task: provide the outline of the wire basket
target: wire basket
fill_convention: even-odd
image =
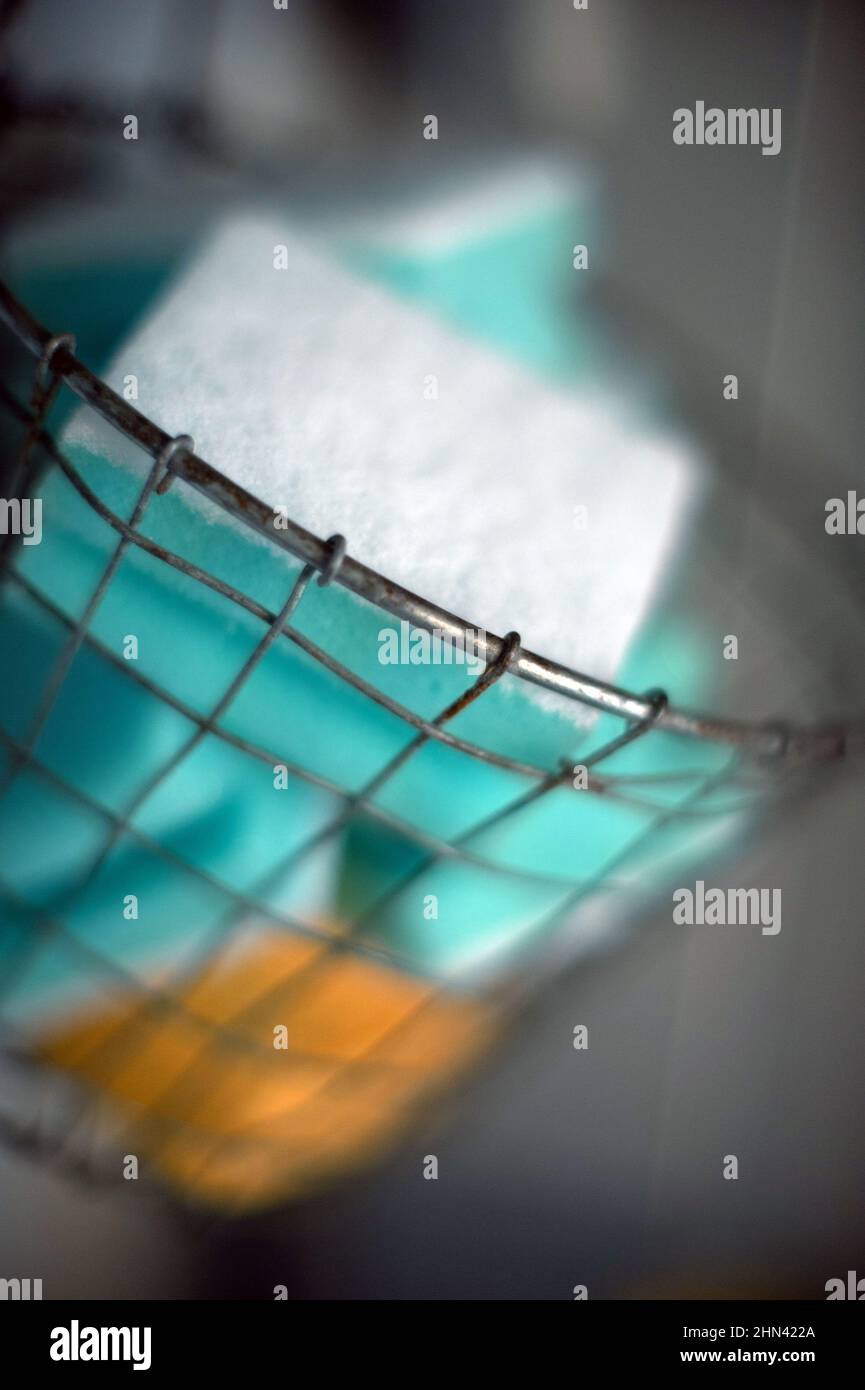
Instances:
[[[0,992],[6,1063],[17,1093],[1,1118],[5,1136],[95,1182],[116,1186],[142,1166],[184,1197],[239,1209],[301,1192],[381,1149],[477,1058],[544,974],[537,942],[547,943],[671,823],[700,827],[732,810],[762,806],[814,767],[863,749],[862,725],[812,729],[716,718],[679,709],[662,689],[639,694],[596,680],[525,649],[516,633],[489,635],[410,592],[352,558],[341,535],[323,541],[268,507],[198,457],[189,436],[171,438],[78,361],[72,336],[48,332],[6,288],[0,285],[0,317],[38,362],[29,410],[3,385],[0,400],[23,434],[8,495],[27,498],[46,467],[59,471],[113,538],[110,557],[76,620],[16,566],[15,536],[2,537],[3,580],[62,626],[65,635],[23,734],[0,728],[3,797],[25,771],[99,818],[102,839],[71,897],[45,911],[3,877],[0,889],[12,930]],[[152,795],[207,740],[217,740],[336,799],[337,814],[282,858],[279,874],[299,871],[305,859],[356,822],[411,846],[413,857],[362,910],[332,925],[275,909],[267,894],[219,880],[136,826],[135,816]],[[126,554],[136,548],[244,611],[261,626],[258,643],[205,715],[127,663],[92,632],[92,621]],[[358,789],[347,788],[226,728],[223,717],[272,647],[284,641],[407,726],[409,740]],[[445,860],[517,885],[544,883],[553,895],[526,936],[534,950],[517,956],[495,981],[465,981],[421,967],[411,952],[383,946],[370,928],[390,902]],[[75,662],[86,649],[189,722],[191,731],[179,748],[150,769],[120,813],[96,801],[45,761],[38,746]],[[144,844],[166,873],[202,878],[221,903],[219,930],[190,960],[156,978],[132,972],[80,940],[65,916],[127,836]],[[299,608],[314,604],[316,586],[342,585],[384,612],[461,645],[485,663],[476,681],[432,718],[424,717],[367,681],[293,623]],[[527,681],[616,719],[618,731],[582,760],[586,781],[576,789],[572,755],[546,768],[454,734],[450,723],[501,680]],[[641,808],[645,828],[597,872],[562,876],[492,860],[476,844],[491,827],[525,815],[543,799],[566,792]],[[143,528],[146,514],[174,485],[196,489],[226,514],[292,555],[301,567],[279,612],[152,538]],[[523,790],[457,836],[440,837],[384,808],[375,797],[422,749],[434,744],[518,778]],[[111,509],[58,447],[45,422],[63,384],[153,461],[127,520]],[[38,954],[60,950],[87,955],[90,968],[101,973],[113,1002],[99,1015],[56,1036],[19,1033],[5,1009]],[[725,752],[712,766],[645,776],[609,772],[609,764],[624,748],[662,733]],[[226,963],[232,944],[250,923],[264,924],[266,946]],[[273,1018],[301,1020],[283,1045],[274,1045]],[[34,1115],[33,1074],[42,1090]]]

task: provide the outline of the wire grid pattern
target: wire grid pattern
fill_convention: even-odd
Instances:
[[[617,870],[659,829],[674,818],[716,816],[723,810],[751,804],[782,785],[791,760],[776,756],[770,779],[744,752],[788,753],[795,744],[787,730],[757,728],[752,742],[732,734],[730,756],[720,770],[632,776],[603,774],[602,764],[625,746],[650,735],[654,726],[670,727],[670,704],[661,690],[621,700],[622,731],[584,759],[588,794],[616,799],[650,812],[650,822],[601,873],[585,877],[564,877],[491,860],[471,847],[473,840],[572,780],[572,758],[551,769],[535,767],[456,736],[445,726],[502,678],[514,675],[522,652],[518,633],[507,634],[472,686],[428,721],[364,680],[290,624],[314,587],[338,580],[347,556],[344,538],[336,536],[322,546],[320,563],[304,562],[278,613],[157,543],[140,530],[146,512],[183,472],[178,465],[194,457],[191,439],[162,436],[129,519],[114,514],[96,495],[49,434],[45,421],[74,359],[74,340],[39,330],[36,376],[29,410],[1,385],[0,401],[24,429],[10,496],[27,496],[47,462],[59,468],[81,497],[115,533],[114,548],[78,620],[69,617],[14,567],[14,536],[3,536],[0,564],[5,582],[18,587],[64,628],[65,637],[23,738],[0,731],[9,766],[0,782],[2,796],[25,768],[97,816],[104,826],[101,846],[83,871],[68,905],[84,894],[123,837],[132,837],[174,870],[205,882],[225,903],[225,912],[203,945],[175,971],[167,985],[150,984],[85,944],[59,918],[37,911],[0,878],[0,895],[32,924],[32,938],[0,987],[0,1007],[36,954],[55,942],[82,953],[137,999],[136,1007],[91,1048],[103,1082],[123,1067],[143,1025],[177,1013],[202,1032],[203,1047],[168,1084],[159,1100],[169,1100],[189,1089],[207,1061],[227,1049],[249,1049],[273,1060],[273,1049],[250,1039],[249,1029],[266,1016],[275,999],[286,1002],[286,979],[279,978],[216,1024],[187,1007],[183,992],[217,961],[236,931],[250,921],[267,923],[317,947],[290,975],[289,1000],[313,989],[338,955],[371,960],[413,976],[418,966],[409,956],[371,941],[369,931],[384,908],[432,865],[450,857],[495,873],[560,889],[560,901],[545,912],[530,935],[568,917],[588,894],[614,883]],[[252,892],[240,890],[146,835],[132,820],[147,800],[208,736],[220,739],[269,766],[285,765],[290,775],[329,792],[342,803],[339,812],[268,870]],[[259,642],[205,716],[110,651],[89,629],[128,548],[137,546],[240,606],[262,623]],[[414,730],[413,737],[355,792],[222,727],[222,718],[269,649],[284,638]],[[84,645],[188,720],[194,732],[142,783],[120,813],[111,811],[44,763],[36,750],[74,661]],[[357,818],[389,828],[423,851],[419,862],[338,930],[301,920],[268,904],[267,891]],[[426,745],[435,739],[465,755],[517,773],[528,784],[525,791],[450,840],[435,836],[376,804],[375,794]],[[386,1045],[433,1003],[460,990],[459,984],[423,969],[421,992],[413,1008],[359,1055],[343,1058],[326,1073],[321,1090],[349,1088],[363,1075],[391,1069]],[[60,1150],[72,1153],[77,1135],[95,1133],[103,1099],[86,1093],[64,1126]],[[6,1136],[45,1151],[57,1150],[39,1122],[18,1124],[3,1118]],[[651,799],[651,783],[686,782],[687,794],[673,807]],[[704,797],[726,783],[740,795],[728,807],[702,807]],[[250,1141],[249,1133],[214,1135],[214,1149]],[[99,1163],[75,1160],[76,1170],[100,1179]],[[834,731],[818,746],[823,755],[838,748]],[[334,1063],[334,1057],[298,1052],[303,1061]],[[705,720],[706,732],[723,737],[723,725]],[[255,1133],[255,1143],[268,1143],[267,1134]],[[173,1117],[169,1124],[185,1126],[191,1122]]]

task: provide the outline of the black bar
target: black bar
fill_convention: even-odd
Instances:
[[[410,1381],[417,1377],[419,1353],[426,1380],[438,1363],[450,1380],[464,1363],[459,1347],[470,1332],[464,1354],[481,1354],[486,1380],[499,1358],[528,1353],[534,1368],[530,1379],[541,1384],[554,1373],[555,1358],[566,1358],[558,1373],[570,1380],[598,1379],[631,1369],[665,1371],[714,1364],[723,1368],[805,1366],[822,1376],[845,1367],[845,1375],[855,1376],[865,1325],[865,1311],[833,1301],[669,1301],[574,1301],[570,1307],[509,1316],[502,1326],[488,1305],[460,1313],[455,1303],[399,1304],[399,1324],[372,1302],[357,1310],[306,1303],[301,1310],[276,1296],[266,1300],[231,1303],[183,1302],[7,1302],[0,1307],[0,1328],[5,1362],[23,1375],[36,1371],[60,1374],[132,1373],[136,1359],[153,1379],[185,1372],[251,1376],[253,1386],[282,1369],[287,1378],[334,1375],[340,1349],[350,1359],[354,1374],[377,1374],[371,1359],[363,1372],[364,1351],[390,1349],[390,1375]],[[327,1353],[314,1372],[307,1362],[328,1332]],[[463,1322],[459,1344],[442,1335],[448,1326]],[[94,1349],[111,1359],[115,1351],[126,1359],[87,1360]],[[102,1337],[101,1328],[121,1331]],[[388,1316],[387,1329],[378,1319]]]

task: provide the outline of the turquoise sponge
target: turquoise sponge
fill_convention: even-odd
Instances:
[[[416,739],[416,729],[283,637],[272,646],[218,722],[226,737],[210,730],[139,805],[138,791],[193,738],[265,633],[260,620],[135,545],[128,548],[35,748],[35,765],[18,771],[8,763],[0,811],[0,879],[10,895],[0,951],[18,965],[6,1003],[21,1020],[89,998],[104,982],[105,969],[151,976],[219,942],[243,915],[270,914],[290,932],[356,928],[370,948],[393,953],[411,969],[459,981],[499,974],[591,884],[602,880],[652,829],[659,805],[672,809],[693,790],[688,780],[656,786],[648,798],[575,792],[568,781],[510,815],[502,814],[537,783],[430,738],[358,809],[349,800]],[[560,383],[582,376],[605,355],[578,311],[565,315],[552,293],[547,266],[571,229],[561,212],[440,257],[385,256],[352,246],[349,258],[394,289]],[[18,679],[0,689],[0,729],[6,761],[22,743],[46,677],[107,566],[119,538],[56,467],[44,476],[44,543],[18,552],[15,580],[4,588],[0,641],[18,654]],[[292,620],[292,629],[414,714],[431,721],[472,684],[473,675],[460,665],[383,665],[377,658],[385,615],[338,585],[308,587]],[[516,677],[506,675],[446,726],[452,735],[544,771],[585,761],[623,730],[611,715],[576,723],[566,707],[540,703]],[[228,520],[190,507],[183,484],[151,500],[142,522],[143,534],[243,591],[271,613],[279,612],[301,571],[297,561]],[[636,690],[664,684],[684,702],[699,702],[706,693],[707,658],[698,634],[656,610],[630,651],[618,680]],[[127,519],[150,466],[144,457],[115,466],[115,436],[99,425],[66,452],[86,483],[111,512]],[[654,731],[616,753],[599,771],[631,779],[681,771],[712,775],[724,761],[720,750]],[[497,256],[512,269],[511,295],[504,301],[477,272]],[[642,861],[646,883],[664,873],[669,860]]]

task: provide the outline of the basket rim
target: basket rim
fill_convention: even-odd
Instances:
[[[614,714],[630,725],[648,723],[667,732],[726,745],[756,758],[774,762],[833,760],[849,752],[865,750],[865,720],[830,726],[800,727],[782,721],[754,722],[710,715],[674,706],[660,690],[640,694],[592,677],[517,644],[508,655],[514,634],[502,637],[478,628],[345,553],[343,537],[322,539],[247,491],[194,452],[194,446],[187,436],[172,436],[126,401],[75,355],[73,334],[51,332],[35,318],[4,281],[0,279],[0,319],[38,360],[38,370],[60,379],[102,418],[154,459],[164,459],[168,481],[177,476],[227,513],[299,560],[393,616],[460,643],[490,665],[507,660],[507,673],[604,713]],[[334,541],[340,551],[335,561]]]

